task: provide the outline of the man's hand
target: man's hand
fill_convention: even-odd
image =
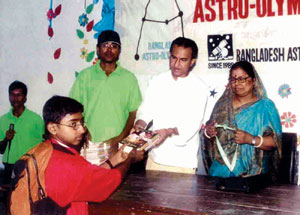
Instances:
[[[14,130],[7,130],[6,133],[5,139],[6,141],[10,141],[14,138],[15,132]]]
[[[174,128],[163,129],[155,130],[154,133],[159,135],[159,138],[156,142],[155,140],[155,145],[158,145],[165,141],[165,139],[173,135],[178,135],[179,133],[178,134],[178,130],[176,127]]]
[[[137,120],[130,132],[130,134],[135,133],[139,133],[146,127],[147,123],[145,121],[141,120]]]

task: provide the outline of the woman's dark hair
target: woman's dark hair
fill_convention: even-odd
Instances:
[[[183,37],[179,37],[174,40],[173,41],[170,48],[170,52],[171,54],[174,46],[174,45],[181,46],[183,46],[185,48],[191,48],[192,50],[192,59],[196,59],[198,56],[198,48],[196,43],[192,40],[188,38]]]
[[[232,72],[234,70],[240,68],[243,70],[253,79],[255,78],[254,67],[250,62],[246,61],[241,61],[237,62],[231,66],[230,72],[229,74],[231,78]]]
[[[8,90],[9,94],[14,90],[17,89],[22,89],[22,91],[25,97],[27,96],[27,86],[22,82],[15,80],[17,81],[12,82],[10,85]]]
[[[49,134],[47,128],[48,123],[52,122],[55,123],[60,123],[61,120],[68,114],[74,114],[79,112],[83,113],[84,109],[83,105],[77,101],[73,99],[68,97],[58,96],[56,95],[49,99],[45,104],[43,108],[43,118],[45,125],[45,135]]]

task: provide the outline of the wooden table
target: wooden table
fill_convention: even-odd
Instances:
[[[164,214],[164,215],[177,214],[187,215],[192,214],[223,214],[225,215],[240,214],[244,215],[253,214],[259,215],[264,214],[273,214],[271,215],[282,214],[286,215],[293,214],[300,214],[300,187],[293,185],[274,185],[254,193],[239,193],[219,191],[215,189],[215,181],[208,177],[185,174],[172,173],[156,171],[146,171],[148,172],[131,173],[127,178],[120,186],[107,200],[100,204],[94,203],[89,203],[89,214],[92,215],[145,215],[149,214],[153,215]]]

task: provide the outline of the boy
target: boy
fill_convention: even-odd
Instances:
[[[43,116],[46,130],[46,134],[50,137],[46,142],[51,143],[53,150],[44,174],[45,182],[45,192],[50,203],[54,204],[60,214],[88,214],[88,207],[87,202],[100,202],[104,200],[117,188],[128,169],[130,165],[135,159],[135,151],[132,151],[129,155],[123,152],[124,147],[114,156],[101,166],[92,165],[79,155],[82,142],[84,142],[86,130],[84,126],[82,114],[83,110],[83,105],[71,98],[59,96],[54,96],[45,103],[43,110]],[[17,186],[12,194],[11,205],[11,209],[18,208],[21,202],[16,202],[17,196],[24,194]],[[114,167],[116,168],[109,170]]]

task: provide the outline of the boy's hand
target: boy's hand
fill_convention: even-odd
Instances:
[[[110,160],[113,166],[115,167],[126,160],[129,156],[129,154],[124,151],[125,147],[125,145],[123,145],[114,155],[110,157]]]

